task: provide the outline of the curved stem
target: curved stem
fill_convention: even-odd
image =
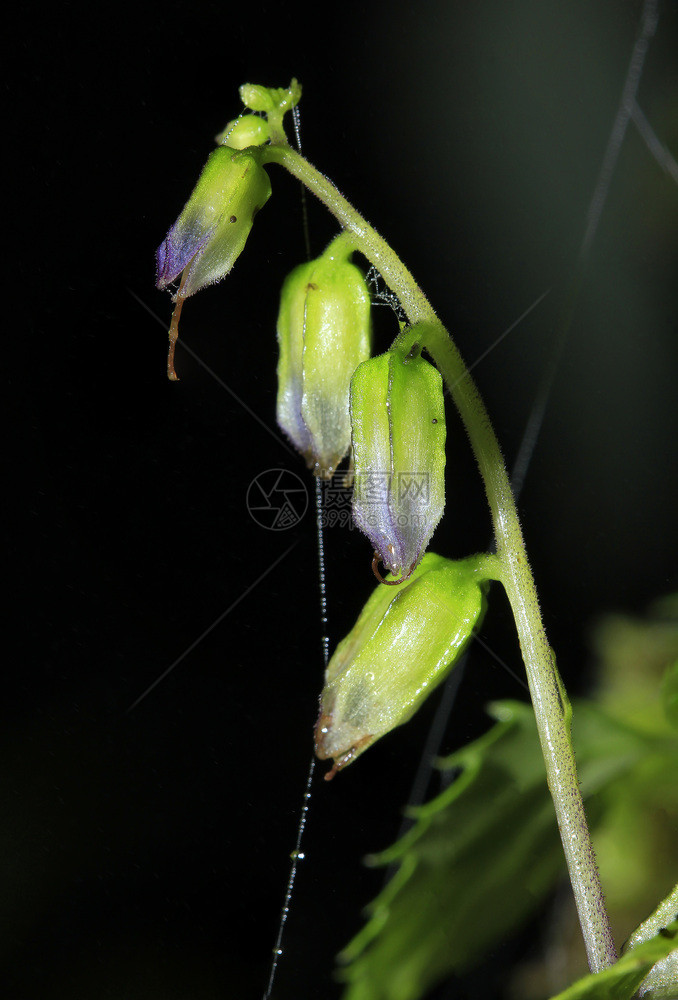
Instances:
[[[615,962],[616,954],[580,792],[570,732],[570,709],[542,623],[534,580],[530,569],[507,470],[484,404],[459,352],[420,288],[393,250],[340,193],[331,182],[288,145],[271,145],[262,150],[264,161],[278,162],[310,189],[351,233],[357,249],[379,270],[389,287],[396,293],[412,324],[420,324],[416,331],[404,330],[400,343],[410,336],[428,350],[442,373],[467,432],[484,484],[491,512],[502,579],[514,615],[553,801],[590,967],[595,973]]]
[[[409,318],[412,323],[428,320],[436,322],[437,318],[433,309],[411,274],[386,242],[339,192],[330,180],[323,175],[295,150],[286,144],[261,147],[259,153],[262,162],[276,162],[283,166],[319,198],[344,227],[353,234],[356,247],[376,267],[399,298]]]

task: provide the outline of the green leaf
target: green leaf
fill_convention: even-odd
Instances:
[[[370,863],[399,865],[395,876],[369,908],[370,920],[339,957],[347,965],[341,976],[349,983],[343,1000],[416,1000],[431,986],[453,972],[462,972],[477,963],[486,950],[518,929],[554,885],[564,865],[532,709],[523,703],[503,702],[490,707],[497,722],[484,736],[444,761],[443,771],[462,770],[454,782],[432,801],[416,811],[417,823],[404,838]],[[583,701],[574,707],[574,739],[584,796],[592,796],[625,773],[647,754],[648,740]]]
[[[639,995],[652,1000],[669,1000],[678,996],[678,941],[676,947],[669,954],[654,965],[640,988]],[[648,919],[644,921],[630,937],[626,947],[635,951],[640,945],[658,934],[662,934],[671,922],[678,922],[678,884],[672,891],[659,905]]]
[[[586,976],[550,1000],[631,1000],[652,967],[663,959],[678,947],[678,919],[656,935],[628,951],[612,966],[599,973]],[[674,991],[663,996],[676,998],[677,993]],[[659,996],[656,994],[643,994],[647,996]]]
[[[661,697],[663,709],[667,720],[676,729],[678,729],[678,660],[668,667],[664,675],[661,686]]]

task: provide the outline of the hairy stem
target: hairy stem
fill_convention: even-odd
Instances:
[[[427,349],[442,373],[467,432],[484,484],[491,512],[502,579],[514,614],[546,767],[547,779],[553,801],[590,967],[595,973],[615,962],[616,955],[580,791],[570,733],[570,710],[542,622],[534,579],[530,569],[509,478],[501,451],[483,402],[459,352],[419,286],[393,250],[340,193],[331,182],[288,145],[271,145],[262,150],[264,160],[281,164],[319,198],[351,234],[356,247],[379,271],[390,288],[397,294],[411,324],[421,324],[416,331],[405,331],[401,338],[411,337]]]

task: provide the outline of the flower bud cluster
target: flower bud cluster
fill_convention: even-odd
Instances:
[[[354,469],[353,520],[371,541],[375,554],[373,567],[380,582],[351,631],[339,645],[328,666],[315,735],[317,756],[335,761],[329,778],[382,736],[408,720],[461,654],[484,610],[485,581],[479,556],[457,562],[424,551],[444,511],[445,427],[442,378],[436,368],[421,356],[421,344],[416,342],[418,327],[408,332],[406,349],[401,337],[387,353],[370,359],[371,297],[363,273],[350,259],[356,247],[350,232],[344,230],[319,257],[295,268],[283,284],[277,323],[279,349],[277,422],[317,475],[328,480],[351,449]],[[264,164],[266,143],[287,145],[282,124],[284,115],[296,106],[302,90],[294,79],[288,88],[276,90],[246,83],[239,93],[248,112],[228,124],[217,138],[219,146],[212,152],[187,203],[157,251],[157,288],[164,289],[178,282],[171,328],[168,373],[174,379],[173,353],[183,301],[201,289],[224,278],[242,252],[255,216],[272,194]],[[377,570],[379,561],[390,573],[384,580]]]

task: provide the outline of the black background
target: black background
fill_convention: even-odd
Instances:
[[[20,503],[5,519],[12,587],[0,737],[3,995],[14,998],[258,998],[264,991],[301,806],[322,673],[316,544],[312,511],[288,532],[266,532],[251,519],[244,502],[250,481],[267,468],[286,467],[314,485],[275,428],[276,299],[284,275],[304,256],[299,186],[277,168],[269,168],[274,191],[230,277],[187,303],[180,333],[207,369],[179,347],[177,385],[163,375],[171,300],[154,289],[154,252],[187,197],[217,133],[239,110],[237,86],[246,80],[282,87],[295,75],[302,82],[301,135],[305,154],[334,181],[404,257],[471,363],[548,288],[549,296],[474,370],[509,462],[514,458],[554,337],[561,291],[571,272],[637,31],[639,2],[478,4],[254,5],[172,2],[124,8],[64,5],[47,13],[29,8],[10,38],[6,210],[6,396],[20,449],[8,460],[8,495]],[[623,146],[520,507],[550,637],[571,691],[585,691],[591,682],[587,635],[594,617],[611,608],[637,612],[676,583],[676,438],[678,186],[656,165],[632,125]],[[316,773],[306,838],[274,998],[337,997],[332,957],[360,926],[360,909],[381,886],[382,874],[361,868],[360,858],[394,839],[434,705],[327,786]],[[432,547],[454,557],[486,546],[490,522],[464,434],[451,408],[448,421],[448,506]],[[330,645],[346,633],[372,586],[369,545],[356,531],[326,532]],[[678,153],[677,8],[664,4],[638,97],[659,138]],[[488,699],[525,696],[519,684],[480,648],[474,648],[442,747],[451,751],[481,731]],[[506,604],[497,591],[482,637],[514,671],[523,671]],[[473,986],[459,982],[440,996],[496,995],[503,952]],[[318,253],[336,230],[328,215],[309,200],[311,242]],[[134,701],[254,583],[254,587],[131,712]],[[398,328],[392,313],[377,310],[375,348],[384,349]]]

